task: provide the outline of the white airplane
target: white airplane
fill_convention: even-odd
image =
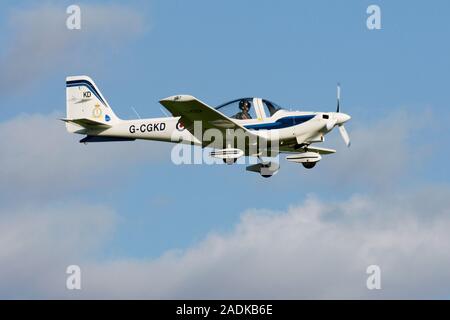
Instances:
[[[171,113],[173,117],[125,120],[119,119],[115,114],[91,78],[87,76],[72,76],[66,78],[67,116],[63,119],[69,132],[87,135],[79,141],[83,143],[114,141],[132,141],[138,139],[190,144],[213,148],[210,156],[221,159],[228,164],[233,164],[239,158],[245,156],[258,157],[259,162],[247,167],[247,171],[260,173],[264,177],[270,177],[279,171],[279,163],[272,161],[264,161],[263,157],[273,157],[281,153],[288,154],[286,158],[290,162],[300,163],[306,168],[311,169],[322,159],[321,155],[335,153],[335,150],[313,146],[312,143],[324,142],[324,136],[337,126],[346,145],[350,146],[350,140],[344,124],[352,118],[348,115],[340,112],[340,86],[337,87],[337,112],[313,112],[287,111],[271,101],[259,98],[245,98],[234,100],[216,107],[212,107],[190,95],[177,95],[160,100],[161,104]],[[219,139],[205,139],[205,136],[211,137],[211,131],[215,137],[222,135]]]

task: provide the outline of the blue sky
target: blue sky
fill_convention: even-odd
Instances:
[[[28,116],[40,116],[55,120],[51,134],[63,136],[57,140],[78,155],[88,158],[94,151],[100,161],[78,169],[76,161],[69,164],[54,155],[62,145],[42,141],[55,139],[43,131],[29,134],[22,151],[18,146],[17,157],[27,156],[26,143],[49,145],[38,154],[61,168],[61,175],[50,180],[44,176],[37,187],[25,179],[15,188],[4,185],[2,190],[14,193],[14,199],[5,200],[4,211],[15,207],[17,202],[42,205],[83,203],[106,206],[118,215],[114,231],[89,257],[96,261],[115,261],[119,259],[156,259],[172,249],[186,250],[202,242],[210,233],[226,234],[235,228],[243,212],[258,209],[276,214],[304,204],[310,196],[328,203],[339,203],[357,195],[370,196],[381,201],[390,195],[430,188],[448,188],[447,149],[450,96],[450,44],[447,40],[450,30],[446,17],[450,9],[448,1],[419,2],[399,1],[204,1],[89,1],[89,5],[80,2],[82,10],[126,9],[124,15],[98,17],[95,28],[82,18],[82,31],[69,31],[42,27],[48,38],[39,33],[41,22],[33,12],[44,11],[64,23],[68,1],[38,3],[34,1],[6,1],[0,5],[0,31],[2,66],[9,65],[11,77],[2,78],[0,122],[18,124]],[[143,142],[119,152],[110,151],[115,146],[77,145],[78,137],[70,136],[56,119],[65,113],[65,76],[86,74],[92,77],[118,116],[126,119],[135,117],[132,106],[144,117],[159,117],[163,115],[157,100],[178,93],[191,94],[214,106],[243,95],[265,97],[289,109],[334,111],[336,82],[342,82],[342,109],[353,117],[347,128],[352,139],[352,147],[348,150],[334,131],[323,146],[336,148],[339,154],[326,157],[313,171],[282,161],[280,172],[270,180],[245,172],[245,166],[175,166],[170,159],[170,147],[157,142]],[[366,8],[374,2],[382,9],[382,30],[369,31],[366,27]],[[14,49],[22,53],[27,62],[34,60],[31,68],[19,61]],[[64,176],[70,170],[80,173],[80,178]],[[36,48],[36,52],[23,52],[22,48]],[[8,132],[18,139],[22,132]],[[35,36],[41,42],[37,43],[27,41]]]

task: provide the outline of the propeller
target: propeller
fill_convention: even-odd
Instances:
[[[344,127],[344,123],[350,119],[350,116],[340,113],[340,108],[341,88],[340,83],[338,83],[337,86],[337,107],[335,116],[327,123],[327,129],[330,130],[334,127],[334,125],[338,124],[339,131],[343,140],[345,140],[344,141],[348,148],[351,144],[350,139],[348,133]]]
[[[336,112],[339,113],[340,111],[340,102],[341,90],[340,83],[338,83],[337,86],[337,108]]]
[[[345,125],[339,125],[339,131],[344,141],[347,146],[348,147],[349,147],[351,143],[350,140],[349,136],[344,126]]]
[[[337,123],[338,119],[338,117],[333,114],[332,113],[329,117],[328,121],[326,123],[326,128],[328,131],[332,130]],[[338,82],[337,87],[337,106],[336,113],[339,113],[340,111],[340,85]]]

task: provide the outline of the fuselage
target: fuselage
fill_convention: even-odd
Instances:
[[[308,112],[279,110],[272,117],[261,119],[235,120],[239,124],[253,133],[263,138],[272,137],[276,137],[279,141],[279,147],[290,146],[294,144],[307,144],[324,141],[324,136],[333,128],[327,128],[327,122],[330,117],[343,117],[345,121],[348,116],[344,114],[338,114],[331,112]],[[127,120],[120,120],[115,123],[108,129],[97,132],[88,132],[87,135],[92,135],[106,137],[119,137],[133,139],[153,140],[167,142],[202,145],[202,141],[180,125],[180,117],[163,117],[161,118],[154,118]]]

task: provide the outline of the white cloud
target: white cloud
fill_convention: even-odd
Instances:
[[[101,64],[105,56],[107,57],[119,47],[143,32],[145,28],[144,18],[141,13],[126,6],[106,4],[99,5],[81,4],[81,30],[68,30],[66,26],[66,20],[68,16],[65,5],[45,4],[26,8],[12,10],[9,16],[8,30],[10,31],[9,41],[3,44],[5,49],[0,56],[0,93],[5,94],[19,90],[53,72],[57,70],[65,70],[69,72],[74,72],[82,67],[84,71],[90,66]]]
[[[115,298],[358,298],[444,298],[449,296],[450,275],[448,271],[450,267],[450,213],[449,209],[450,189],[437,191],[433,189],[381,197],[357,195],[340,202],[329,202],[310,197],[306,201],[283,212],[273,212],[265,210],[248,210],[232,232],[222,234],[212,233],[199,243],[184,251],[171,251],[154,260],[120,259],[102,261],[84,254],[108,237],[114,215],[102,208],[77,208],[59,211],[52,208],[49,213],[35,215],[14,213],[2,218],[1,251],[0,282],[7,283],[9,288],[15,288],[14,297]],[[64,263],[82,265],[82,291],[74,292],[65,290]],[[370,291],[366,289],[366,267],[372,264],[380,265],[382,273],[382,291]],[[434,204],[430,207],[425,204],[432,198]],[[12,296],[9,292],[3,291],[2,296]],[[19,218],[9,219],[17,214]]]
[[[441,298],[449,296],[450,238],[448,231],[450,226],[449,189],[437,196],[433,195],[435,212],[430,213],[423,204],[435,190],[430,189],[411,194],[379,198],[367,196],[355,196],[345,201],[334,203],[324,202],[311,198],[301,205],[292,207],[285,212],[273,212],[254,210],[245,213],[233,232],[226,234],[212,234],[195,246],[181,253],[168,253],[155,261],[117,261],[112,263],[92,264],[87,267],[85,293],[87,297],[191,298],[381,298]],[[372,264],[380,265],[382,272],[382,290],[373,292],[366,289],[366,267]]]

